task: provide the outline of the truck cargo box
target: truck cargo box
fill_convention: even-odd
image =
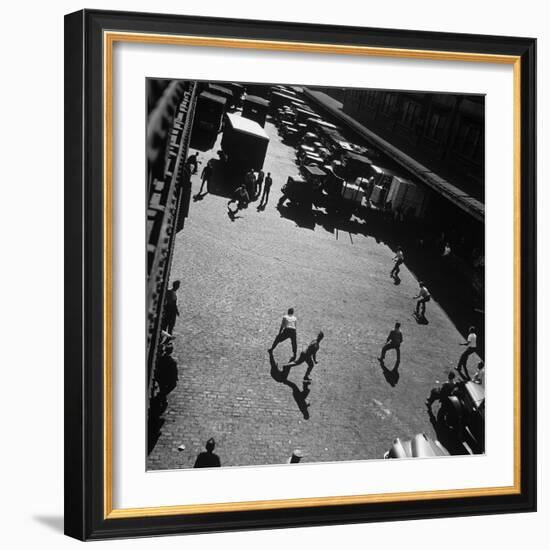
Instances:
[[[370,197],[370,201],[379,206],[384,199],[386,191],[385,190],[382,186],[378,185],[374,185],[371,192]]]
[[[399,210],[419,219],[424,214],[427,204],[427,193],[425,188],[406,179],[398,177],[393,177],[387,197],[386,201],[391,203],[391,210]]]
[[[240,116],[236,114],[227,114],[225,126],[221,143],[222,150],[226,153],[229,163],[238,168],[247,169],[262,170],[269,142],[269,138],[263,128],[256,122]]]

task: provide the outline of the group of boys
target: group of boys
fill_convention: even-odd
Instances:
[[[267,205],[272,184],[272,179],[270,171],[264,179],[264,173],[261,169],[256,177],[254,170],[250,169],[246,172],[244,180],[235,190],[232,197],[228,202],[227,206],[230,215],[234,215],[239,210],[247,208],[249,203],[261,196],[260,204],[257,208],[258,212],[264,210]],[[232,204],[236,205],[235,209],[230,208]]]

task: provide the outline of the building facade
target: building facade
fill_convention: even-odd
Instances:
[[[346,89],[341,100],[344,112],[389,142],[454,184],[468,194],[484,202],[484,142],[485,138],[484,119],[485,97],[478,95],[465,95],[434,93],[402,92],[387,90],[364,90]]]

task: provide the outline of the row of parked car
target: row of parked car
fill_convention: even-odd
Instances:
[[[403,175],[384,166],[384,161],[374,149],[355,143],[344,137],[341,128],[327,120],[292,89],[280,86],[273,89],[272,96],[278,99],[271,103],[272,115],[283,140],[296,148],[296,157],[299,173],[290,176],[283,190],[282,202],[290,202],[299,207],[308,208],[315,204],[351,214],[362,215],[370,208],[387,209],[418,218],[423,216],[429,204],[429,191],[422,185],[414,182]]]

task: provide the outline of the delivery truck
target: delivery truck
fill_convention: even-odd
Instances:
[[[195,112],[195,119],[194,124],[198,127],[209,132],[217,133],[221,127],[226,107],[226,98],[204,90],[198,97]]]
[[[399,211],[412,217],[419,218],[423,217],[428,206],[429,196],[429,192],[425,186],[414,182],[390,170],[373,165],[374,176],[371,181],[371,191],[367,194],[367,198],[374,204],[380,207],[387,205],[394,211]]]
[[[256,122],[236,114],[227,114],[221,144],[222,151],[224,152],[228,162],[233,168],[246,170],[251,169],[257,171],[262,170],[269,142],[269,137],[261,126]]]

